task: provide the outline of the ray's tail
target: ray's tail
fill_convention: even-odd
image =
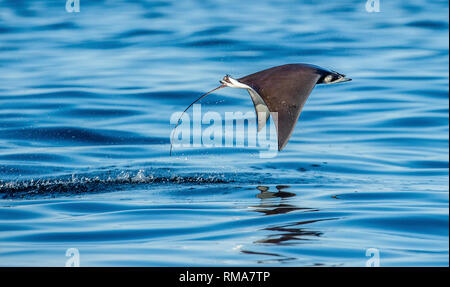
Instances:
[[[183,116],[190,107],[203,98],[217,90],[218,90],[227,86],[226,85],[222,85],[204,94],[198,98],[187,107],[182,113],[178,120],[176,125],[173,130],[171,135],[170,146],[170,157],[172,154],[173,144],[173,140],[175,133],[176,130],[180,123]]]

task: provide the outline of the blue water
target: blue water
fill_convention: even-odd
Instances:
[[[449,3],[445,1],[381,1],[381,13],[367,13],[364,1],[225,1],[217,0],[183,1],[81,1],[80,13],[66,13],[64,1],[2,1],[0,8],[0,266],[65,266],[67,248],[79,249],[81,266],[366,266],[368,248],[376,248],[382,266],[449,266],[449,116]],[[258,148],[211,148],[203,147],[177,148],[169,158],[170,117],[203,93],[215,87],[225,74],[239,77],[276,65],[299,62],[310,63],[333,69],[352,78],[352,82],[314,88],[288,145],[275,158],[261,159]],[[223,89],[203,100],[202,109],[221,112],[253,110],[252,103],[244,90]]]

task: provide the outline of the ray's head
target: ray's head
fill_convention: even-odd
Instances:
[[[333,84],[343,82],[351,81],[353,79],[349,78],[346,78],[346,76],[337,72],[333,71],[323,70],[321,72],[321,77],[318,81],[317,84]]]

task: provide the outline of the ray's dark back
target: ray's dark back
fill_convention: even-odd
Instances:
[[[270,111],[277,128],[278,138],[278,149],[282,150],[287,143],[297,122],[303,107],[309,95],[318,81],[326,71],[315,66],[307,64],[288,64],[264,70],[238,79],[238,81],[243,83],[253,88],[263,99]]]

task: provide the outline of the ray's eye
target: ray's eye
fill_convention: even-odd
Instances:
[[[333,77],[330,73],[330,75],[328,75],[324,78],[324,82],[326,83],[330,83],[333,79]]]

